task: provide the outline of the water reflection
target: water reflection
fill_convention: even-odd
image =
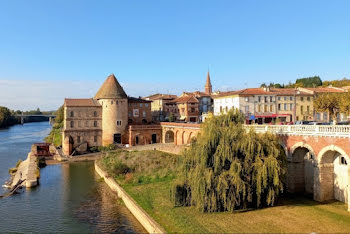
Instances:
[[[124,206],[120,204],[115,194],[108,188],[104,182],[99,182],[99,177],[95,174],[93,162],[80,162],[76,163],[53,165],[49,165],[41,170],[40,186],[17,195],[4,199],[0,199],[0,232],[66,232],[70,233],[105,232],[132,233],[145,231]],[[39,141],[46,135],[50,127],[47,123],[35,123],[30,126],[23,125],[0,131],[0,137],[2,140],[0,144],[0,179],[2,183],[8,178],[7,169],[16,163],[19,158],[25,158],[29,150],[32,143]],[[18,142],[13,139],[21,135],[23,137]]]

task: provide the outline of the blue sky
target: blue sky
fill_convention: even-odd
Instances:
[[[209,66],[214,90],[234,90],[242,88],[259,86],[263,82],[287,83],[297,78],[318,75],[324,80],[350,77],[350,1],[267,1],[257,0],[233,1],[148,0],[136,1],[98,1],[62,0],[0,1],[0,104],[13,109],[55,109],[62,104],[64,97],[92,97],[109,73],[114,73],[129,95],[143,96],[156,92],[179,94],[183,91],[203,89],[206,73]]]

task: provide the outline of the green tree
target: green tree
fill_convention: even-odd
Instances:
[[[244,117],[238,110],[230,110],[228,114],[213,117],[204,123],[202,127],[201,133],[188,150],[184,152],[181,165],[182,177],[177,181],[172,190],[172,196],[175,206],[195,205],[201,212],[233,211],[239,209],[250,207],[272,206],[280,193],[283,192],[283,186],[286,170],[286,157],[276,137],[271,134],[258,134],[252,130],[248,131],[243,127]]]
[[[56,117],[55,119],[55,123],[54,123],[50,133],[49,134],[45,139],[46,142],[54,144],[56,146],[61,146],[62,144],[62,135],[61,131],[63,126],[64,114],[64,108],[62,105],[55,113]]]
[[[341,107],[341,103],[343,94],[335,93],[325,93],[317,96],[314,100],[314,108],[316,112],[328,112],[335,125],[336,123],[336,117],[339,112]]]
[[[322,81],[320,77],[318,76],[314,76],[312,77],[300,78],[296,80],[295,84],[299,86],[296,87],[315,87],[322,86]]]
[[[1,128],[13,125],[17,123],[17,121],[10,110],[8,108],[0,106],[0,128]]]
[[[341,94],[340,103],[340,112],[345,114],[349,116],[350,114],[350,93],[348,92]]]

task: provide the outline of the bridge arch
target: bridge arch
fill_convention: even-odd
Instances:
[[[317,190],[314,195],[314,199],[320,201],[325,201],[334,199],[343,202],[348,203],[349,196],[349,192],[350,172],[350,161],[349,157],[345,151],[341,148],[335,145],[330,145],[325,147],[319,152],[318,157],[317,170],[314,176],[318,179],[315,182],[315,187]]]
[[[303,142],[298,142],[291,147],[289,156],[288,161],[288,166],[287,171],[288,175],[287,180],[287,186],[288,192],[296,193],[300,193],[313,194],[314,190],[314,164],[315,154],[313,148],[309,145]]]
[[[165,138],[164,142],[167,143],[175,143],[175,135],[174,131],[170,130],[167,130],[165,133]]]

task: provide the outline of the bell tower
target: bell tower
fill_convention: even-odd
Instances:
[[[210,77],[209,70],[208,70],[206,82],[205,87],[205,93],[210,95],[212,92],[212,87]]]

